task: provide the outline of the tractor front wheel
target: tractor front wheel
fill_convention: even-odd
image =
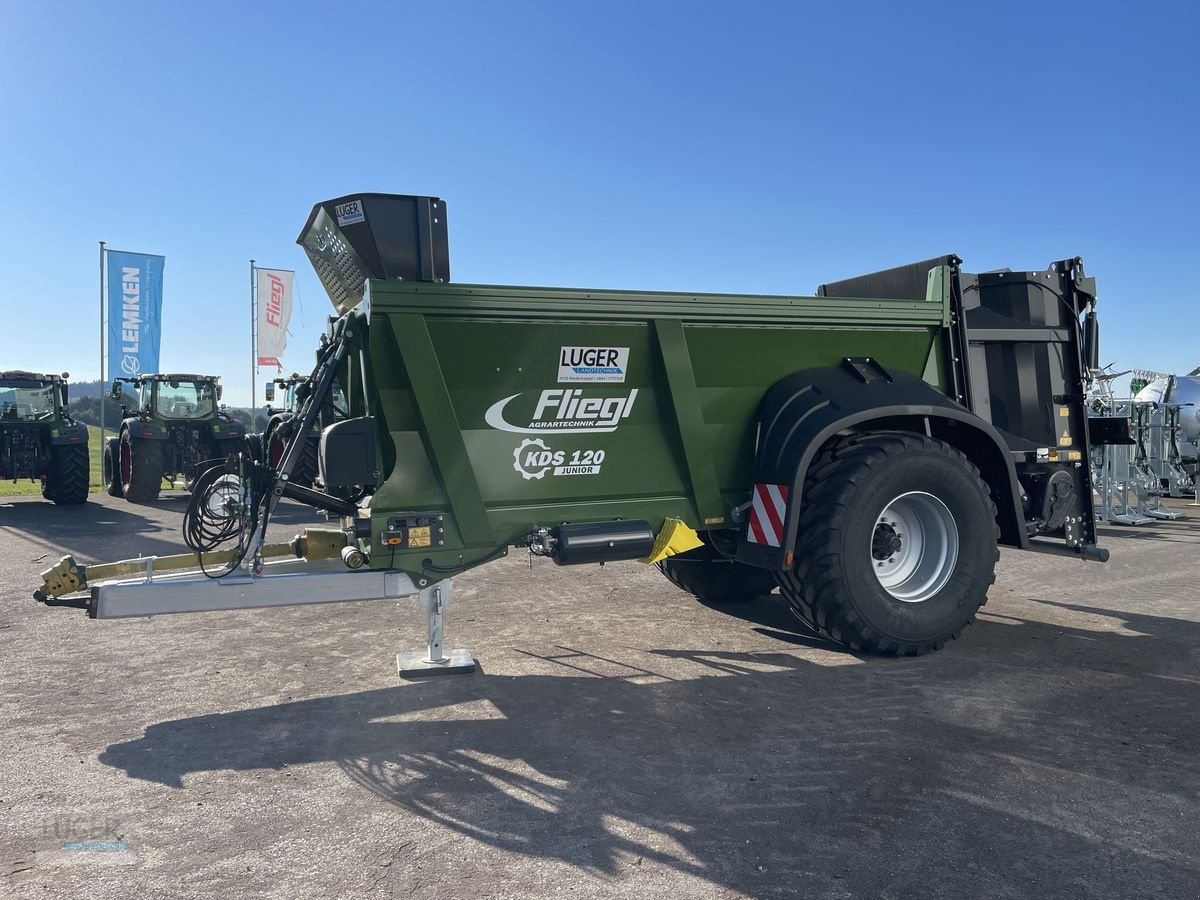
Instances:
[[[119,474],[120,468],[121,443],[119,437],[113,437],[107,439],[103,452],[103,460],[102,475],[108,496],[119,498],[124,497],[123,488]]]
[[[134,438],[127,429],[121,432],[119,454],[120,469],[119,474],[124,497],[132,502],[139,503],[152,502],[158,498],[163,479],[164,446],[162,442],[141,438]]]
[[[264,452],[263,435],[260,433],[247,433],[245,436],[245,447],[251,458],[256,462],[263,465],[264,459]]]

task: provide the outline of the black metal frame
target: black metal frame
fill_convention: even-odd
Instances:
[[[1095,280],[1085,275],[1081,258],[1062,260],[1039,272],[999,271],[974,275],[961,272],[961,260],[953,254],[820,286],[818,296],[925,300],[930,270],[942,266],[950,275],[949,323],[939,349],[950,377],[950,397],[912,375],[889,371],[869,360],[846,360],[841,367],[805,370],[781,380],[766,393],[760,415],[760,434],[755,481],[792,486],[781,548],[740,542],[738,560],[767,568],[788,569],[809,466],[824,443],[841,432],[898,429],[922,431],[964,450],[988,483],[998,510],[1002,543],[1028,548],[1030,536],[1060,531],[1068,546],[1088,559],[1105,559],[1107,554],[1097,548],[1090,464],[1090,446],[1085,403],[1088,378],[1080,316],[1095,309]]]

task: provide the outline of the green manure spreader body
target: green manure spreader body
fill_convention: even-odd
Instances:
[[[372,501],[372,566],[410,565],[405,554],[392,554],[381,540],[389,517],[398,512],[443,514],[444,544],[421,553],[444,564],[520,540],[533,526],[624,519],[646,520],[656,532],[667,518],[678,517],[697,530],[736,527],[732,510],[746,502],[753,482],[758,412],[768,387],[801,368],[838,367],[845,358],[869,359],[891,370],[925,378],[944,391],[946,297],[917,301],[617,292],[372,281],[369,288],[370,356],[378,398],[383,480]]]
[[[852,647],[898,654],[923,653],[958,635],[987,597],[1000,542],[1022,548],[1045,536],[1083,558],[1104,559],[1095,542],[1084,397],[1098,345],[1094,284],[1076,257],[1039,270],[968,274],[953,254],[824,285],[812,296],[709,295],[455,284],[450,278],[445,203],[438,198],[367,194],[318,203],[299,238],[340,315],[312,375],[312,422],[336,383],[344,418],[321,432],[317,489],[308,497],[291,486],[279,492],[342,512],[354,562],[374,570],[402,572],[417,585],[433,584],[520,548],[564,565],[634,558],[656,563],[673,583],[709,602],[737,602],[777,589],[809,627]],[[316,495],[339,496],[341,508]]]
[[[856,650],[908,656],[939,648],[970,624],[993,582],[999,546],[1056,548],[1064,558],[1104,560],[1096,541],[1084,398],[1099,352],[1095,283],[1075,257],[1035,270],[964,271],[959,257],[947,255],[820,285],[814,296],[715,295],[458,284],[450,276],[446,202],[436,197],[358,194],[316,204],[299,238],[336,310],[276,453],[233,457],[199,477],[184,524],[188,547],[227,561],[232,578],[98,587],[86,605],[97,618],[418,595],[430,620],[428,655],[399,668],[460,669],[441,649],[441,615],[455,577],[516,550],[566,566],[635,559],[655,564],[670,582],[710,604],[734,603],[775,594],[813,631]],[[327,511],[339,527],[308,532],[289,544],[264,545],[265,526],[285,496]],[[88,575],[68,559],[43,575],[45,597],[84,588]],[[279,555],[346,569],[271,576],[264,561]]]

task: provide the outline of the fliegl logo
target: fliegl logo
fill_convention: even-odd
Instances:
[[[542,391],[530,418],[516,420],[527,424],[515,424],[509,420],[512,414],[505,411],[508,406],[523,395],[518,393],[505,398],[492,405],[485,414],[486,423],[497,430],[525,434],[535,434],[549,432],[572,433],[610,433],[616,431],[621,421],[631,414],[639,389],[632,389],[625,395],[596,397],[586,396],[583,389],[552,389]]]

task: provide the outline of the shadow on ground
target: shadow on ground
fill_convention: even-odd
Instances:
[[[58,506],[38,498],[0,498],[0,530],[42,549],[48,556],[69,553],[81,562],[104,561],[140,555],[165,555],[188,551],[182,539],[182,521],[192,495],[182,492],[165,492],[155,501],[143,505],[106,497],[101,503],[95,497],[80,506]],[[275,525],[301,528],[319,521],[318,514],[309,507],[286,501],[281,503],[271,521]]]
[[[81,560],[102,559],[112,555],[113,548],[135,546],[146,555],[178,552],[182,544],[178,525],[171,527],[149,516],[142,507],[132,504],[116,505],[116,500],[106,504],[90,502],[77,506],[56,506],[47,502],[28,501],[0,505],[0,528],[35,544],[42,545],[49,551],[70,553]],[[176,503],[175,497],[158,503]],[[187,504],[185,498],[180,507],[180,514]]]
[[[1098,538],[1102,545],[1104,538],[1131,538],[1141,541],[1200,544],[1200,519],[1187,514],[1182,518],[1173,520],[1155,520],[1139,525],[1122,525],[1116,523],[1097,525]]]
[[[1066,613],[1114,626],[1095,630],[1007,617],[976,624],[972,647],[914,660],[860,660],[848,655],[810,663],[782,645],[797,642],[778,622],[763,627],[781,637],[781,652],[629,651],[622,659],[602,659],[568,647],[521,651],[539,674],[435,679],[391,688],[154,724],[138,739],[109,746],[100,761],[133,777],[178,787],[193,772],[272,769],[333,761],[357,784],[403,810],[474,840],[530,857],[563,861],[602,874],[649,860],[749,895],[808,893],[883,896],[1191,895],[1198,884],[1197,808],[1197,623],[1037,600],[1049,616]],[[742,610],[751,621],[771,620],[766,608]]]

